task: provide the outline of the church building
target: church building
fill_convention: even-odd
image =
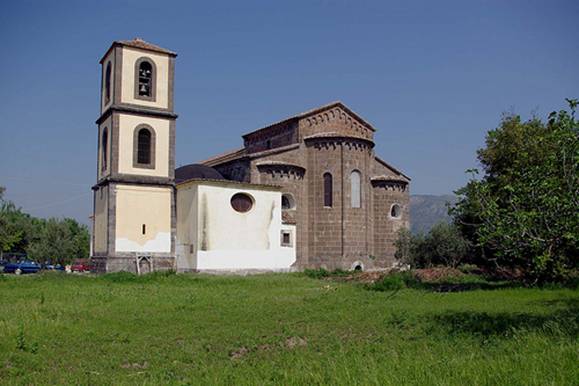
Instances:
[[[223,272],[228,271],[286,271],[310,268],[373,270],[389,268],[395,264],[395,241],[399,228],[409,228],[409,177],[374,153],[374,127],[342,103],[334,102],[285,119],[243,135],[243,148],[175,169],[176,115],[173,108],[175,53],[139,39],[128,41],[115,41],[102,58],[101,113],[97,121],[98,129],[97,182],[93,187],[94,199],[92,258],[96,272],[128,271],[142,273],[159,270]]]

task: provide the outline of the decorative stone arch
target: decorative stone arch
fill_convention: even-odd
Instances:
[[[152,256],[137,256],[136,258],[136,262],[137,274],[140,275],[148,273],[154,272],[153,260]]]
[[[154,102],[156,101],[156,92],[157,74],[157,70],[155,62],[151,58],[147,57],[141,57],[135,61],[134,76],[134,98],[137,99]],[[140,78],[140,71],[141,67],[144,63],[148,63],[151,67],[150,84],[149,95],[141,95],[140,90],[141,83]]]
[[[156,151],[156,135],[155,131],[153,127],[147,124],[140,124],[135,127],[133,135],[133,167],[138,168],[151,169],[155,169]],[[139,132],[144,129],[148,130],[150,134],[149,153],[149,163],[145,163],[139,162]]]
[[[359,261],[356,261],[352,263],[350,270],[355,271],[364,271],[365,269],[364,265],[363,263]]]
[[[305,168],[299,165],[285,162],[275,161],[267,161],[263,162],[260,162],[256,164],[259,172],[265,174],[269,175],[273,179],[289,179],[300,180],[304,178]]]

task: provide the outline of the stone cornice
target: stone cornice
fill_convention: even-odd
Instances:
[[[102,179],[92,186],[92,190],[96,190],[100,187],[111,183],[122,184],[144,185],[155,186],[159,186],[174,187],[175,185],[174,180],[170,178],[164,177],[145,176],[139,175],[119,174],[115,176],[108,176]]]
[[[341,135],[338,133],[323,133],[309,136],[304,138],[304,142],[308,143],[309,142],[358,142],[366,144],[369,148],[373,148],[375,146],[374,142],[368,139],[361,137],[345,135]]]
[[[96,124],[100,124],[102,122],[110,115],[114,112],[126,113],[128,114],[145,115],[162,118],[170,119],[172,120],[177,119],[178,115],[170,111],[165,109],[161,109],[150,107],[139,106],[126,104],[113,104],[104,111],[101,115],[96,121]]]

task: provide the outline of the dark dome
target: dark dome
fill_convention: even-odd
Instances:
[[[223,180],[225,179],[218,171],[211,167],[199,164],[191,164],[180,167],[175,170],[175,182],[178,183],[192,179],[204,179]]]

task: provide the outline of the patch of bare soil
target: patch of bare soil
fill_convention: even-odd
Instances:
[[[230,353],[229,357],[233,360],[239,359],[248,354],[251,351],[246,347],[242,347]]]
[[[433,282],[442,281],[442,280],[464,276],[465,274],[459,270],[455,268],[445,267],[435,267],[437,268],[417,269],[413,271],[414,275],[422,282]]]
[[[230,352],[229,356],[231,360],[238,360],[251,353],[252,352],[258,352],[269,351],[278,347],[290,350],[301,347],[305,347],[308,344],[306,339],[298,336],[288,337],[284,342],[279,342],[275,345],[269,344],[263,344],[251,349],[244,346],[234,351]]]
[[[121,366],[121,368],[128,369],[146,369],[150,366],[149,365],[147,361],[145,361],[141,363],[123,363]]]
[[[304,338],[298,337],[291,337],[287,339],[286,340],[285,344],[288,349],[293,349],[297,347],[302,347],[307,346],[307,342]]]
[[[357,272],[346,275],[340,276],[329,276],[328,279],[333,281],[350,282],[357,282],[367,284],[371,284],[381,279],[392,271],[370,271],[368,272]]]

